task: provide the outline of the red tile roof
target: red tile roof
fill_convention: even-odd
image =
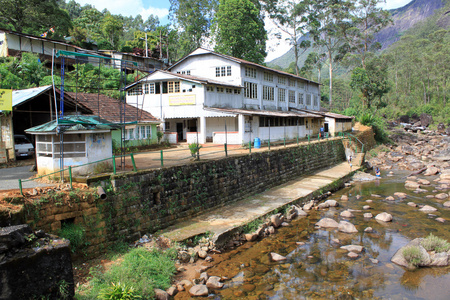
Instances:
[[[121,119],[120,115],[121,109],[121,102],[118,100],[102,94],[86,93],[65,92],[66,95],[92,110],[93,114],[114,123],[120,123]],[[125,111],[125,123],[133,122],[146,123],[160,123],[160,120],[155,117],[148,112],[125,103],[124,109]]]

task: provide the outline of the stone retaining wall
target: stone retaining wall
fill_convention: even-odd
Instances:
[[[33,224],[38,228],[51,232],[57,233],[64,221],[82,225],[86,230],[86,243],[84,251],[91,254],[102,252],[107,246],[113,246],[118,240],[132,241],[147,233],[152,233],[203,212],[266,190],[292,179],[341,162],[345,159],[344,147],[340,140],[328,140],[295,147],[221,159],[155,170],[140,171],[111,177],[111,181],[106,183],[105,189],[108,196],[104,201],[93,193],[80,195],[80,193],[68,192],[59,196],[53,195],[36,205],[28,206],[26,210],[26,221]]]

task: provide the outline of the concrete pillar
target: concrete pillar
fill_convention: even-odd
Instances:
[[[245,118],[243,114],[239,114],[238,117],[238,128],[240,140],[245,143],[249,141],[245,139]]]
[[[199,140],[199,144],[205,144],[206,142],[206,118],[207,117],[203,116],[201,117],[200,118],[200,125]]]

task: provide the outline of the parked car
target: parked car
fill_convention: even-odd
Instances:
[[[15,147],[15,152],[16,158],[21,157],[31,157],[35,154],[35,150],[33,145],[28,138],[24,135],[14,135]]]

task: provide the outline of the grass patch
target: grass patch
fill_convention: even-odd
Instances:
[[[88,245],[88,244],[85,239],[85,228],[77,224],[71,223],[67,223],[62,225],[62,227],[58,233],[59,236],[66,239],[70,241],[71,249],[72,252],[74,253],[86,246]]]
[[[443,239],[435,236],[431,233],[430,234],[430,235],[421,241],[421,245],[428,251],[436,251],[437,253],[449,251],[450,249],[450,243]]]
[[[123,256],[122,261],[113,265],[106,271],[99,269],[91,271],[92,276],[87,289],[78,291],[77,295],[77,299],[95,299],[100,295],[113,295],[123,293],[128,293],[133,296],[139,296],[145,299],[152,299],[154,296],[154,289],[157,288],[165,290],[170,287],[172,278],[176,271],[175,264],[177,253],[176,248],[170,248],[165,251],[155,249],[151,250],[141,247],[132,250]],[[110,299],[137,299],[135,298],[107,298]]]
[[[405,259],[411,266],[416,267],[422,263],[423,261],[423,256],[421,252],[419,247],[415,246],[408,246],[410,247],[406,247],[402,252],[402,254]]]
[[[242,232],[245,233],[252,233],[256,231],[264,222],[264,220],[260,219],[256,219],[248,223],[242,227]]]

